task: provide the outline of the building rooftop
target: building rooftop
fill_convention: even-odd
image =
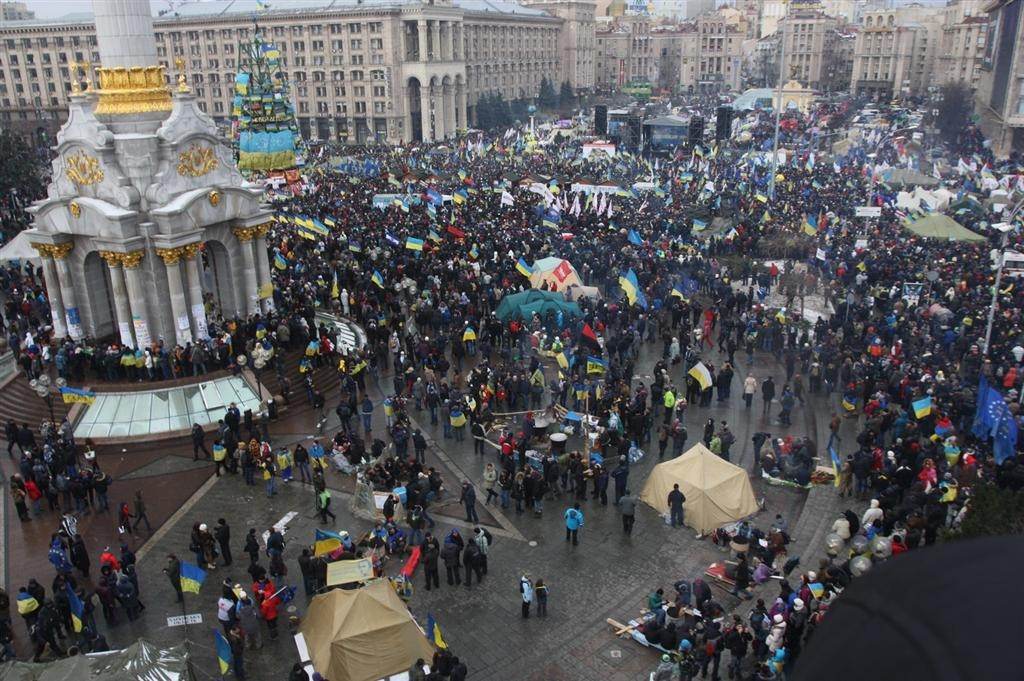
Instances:
[[[369,8],[397,7],[421,4],[418,0],[289,0],[271,5],[268,9],[262,10],[257,0],[196,0],[189,2],[172,4],[165,0],[150,0],[153,18],[158,21],[172,21],[176,19],[200,19],[244,15],[269,19],[301,12],[347,11]],[[550,16],[547,12],[539,8],[525,6],[509,0],[452,0],[454,6],[467,12],[483,12],[532,16]],[[54,18],[4,22],[3,26],[9,28],[23,28],[43,25],[92,24],[94,18],[92,12],[82,11]]]

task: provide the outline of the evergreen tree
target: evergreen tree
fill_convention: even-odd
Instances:
[[[23,209],[45,194],[42,176],[42,168],[37,149],[33,148],[25,139],[8,129],[2,129],[0,133],[0,212],[3,240],[7,240],[29,226],[31,216]]]
[[[941,88],[942,100],[938,108],[938,114],[935,123],[941,134],[943,140],[949,143],[955,142],[959,134],[968,124],[973,111],[973,94],[969,86],[963,81],[948,83]]]
[[[543,77],[540,86],[538,98],[538,107],[546,109],[554,109],[558,104],[558,98],[551,82],[547,77]]]
[[[494,126],[494,115],[493,98],[490,93],[485,93],[480,96],[477,105],[477,127],[483,130],[491,130]]]
[[[1024,533],[1024,491],[1018,491],[1008,488],[999,487],[991,483],[980,483],[973,486],[969,508],[963,521],[959,528],[945,533],[945,540],[966,539],[989,536],[1016,535]]]
[[[576,97],[572,87],[568,81],[563,81],[561,85],[559,94],[560,106],[563,110],[575,108],[576,103]]]

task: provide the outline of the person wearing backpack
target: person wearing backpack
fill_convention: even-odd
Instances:
[[[490,532],[480,526],[474,529],[474,537],[473,541],[477,544],[480,550],[478,558],[478,563],[480,567],[480,574],[487,575],[488,571],[488,554],[493,543],[493,538]]]
[[[573,507],[566,510],[564,515],[566,527],[566,542],[572,541],[573,546],[578,545],[578,532],[584,523],[584,515],[580,508],[580,503],[575,503]]]

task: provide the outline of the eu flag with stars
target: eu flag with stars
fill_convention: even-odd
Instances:
[[[977,409],[972,429],[974,436],[983,439],[994,438],[994,457],[997,465],[1015,455],[1018,431],[1017,424],[1001,394],[997,389],[990,386],[986,378],[982,376],[979,386]]]

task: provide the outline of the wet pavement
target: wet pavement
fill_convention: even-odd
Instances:
[[[589,500],[584,503],[586,521],[578,548],[564,542],[563,501],[548,500],[542,517],[479,507],[482,521],[495,536],[486,579],[479,585],[422,590],[422,570],[417,571],[410,609],[421,623],[433,613],[453,651],[467,662],[471,679],[638,679],[657,664],[656,653],[629,640],[614,639],[606,618],[625,621],[639,614],[648,593],[682,578],[692,579],[724,554],[708,540],[696,540],[692,529],[670,529],[653,510],[640,503],[633,536],[623,536],[617,510]],[[300,595],[288,608],[300,617],[306,605],[296,558],[318,526],[311,489],[295,483],[279,485],[278,495],[267,499],[262,486],[247,487],[239,475],[212,480],[209,466],[192,466],[190,444],[179,442],[127,446],[127,451],[101,452],[101,461],[117,478],[110,497],[112,503],[143,488],[156,532],[136,540],[142,598],[147,607],[140,620],[111,627],[98,623],[113,646],[121,646],[140,636],[161,644],[192,640],[195,663],[201,678],[218,674],[210,626],[216,627],[216,604],[223,578],[248,585],[247,556],[240,550],[248,527],[262,531],[288,515],[287,583],[300,585]],[[696,443],[708,416],[727,421],[736,437],[732,461],[749,469],[752,461],[751,435],[762,429],[776,435],[813,433],[823,443],[830,411],[837,406],[838,396],[814,399],[794,409],[794,426],[783,428],[762,418],[759,393],[751,411],[744,410],[739,388],[747,366],[738,367],[731,401],[687,410],[688,445]],[[199,595],[186,595],[185,611],[203,615],[203,625],[168,627],[167,617],[183,614],[161,569],[170,551],[188,560],[189,531],[195,521],[212,525],[223,516],[231,527],[235,564],[212,571]],[[45,557],[50,533],[57,525],[53,513],[22,526],[5,494],[5,576],[12,593],[33,574],[48,588],[54,572]],[[464,477],[482,483],[483,460],[473,453],[472,440],[444,440],[441,427],[430,426],[425,412],[410,414],[432,441],[427,464],[439,466],[450,490]],[[249,679],[283,679],[298,657],[284,625],[281,638],[245,656]],[[754,479],[754,490],[767,509],[755,521],[765,528],[777,512],[795,526],[806,497],[805,491],[768,485]],[[523,572],[550,585],[549,615],[546,619],[520,618],[518,579]],[[327,482],[335,491],[336,528],[362,533],[370,524],[347,510],[352,481],[332,471]],[[309,437],[314,427],[311,410],[296,409],[271,427],[275,446]],[[91,516],[81,526],[95,561],[102,547],[117,538],[113,518]],[[450,496],[447,504],[431,507],[440,537],[452,526],[466,527],[461,507]],[[657,460],[656,449],[631,468],[630,487],[637,493]],[[785,372],[771,357],[758,353],[753,373],[759,380],[771,371],[780,387]],[[649,370],[662,346],[659,342],[642,347],[639,379],[649,383]],[[715,594],[728,609],[736,600],[720,590]],[[384,397],[371,380],[370,396],[377,403]],[[383,415],[378,408],[373,430],[383,432]],[[329,407],[337,402],[336,388],[326,397]],[[338,425],[329,409],[328,434]],[[20,621],[16,629],[20,644],[26,639]],[[681,384],[681,368],[672,371],[676,383]],[[0,465],[7,475],[12,467],[4,460]]]

